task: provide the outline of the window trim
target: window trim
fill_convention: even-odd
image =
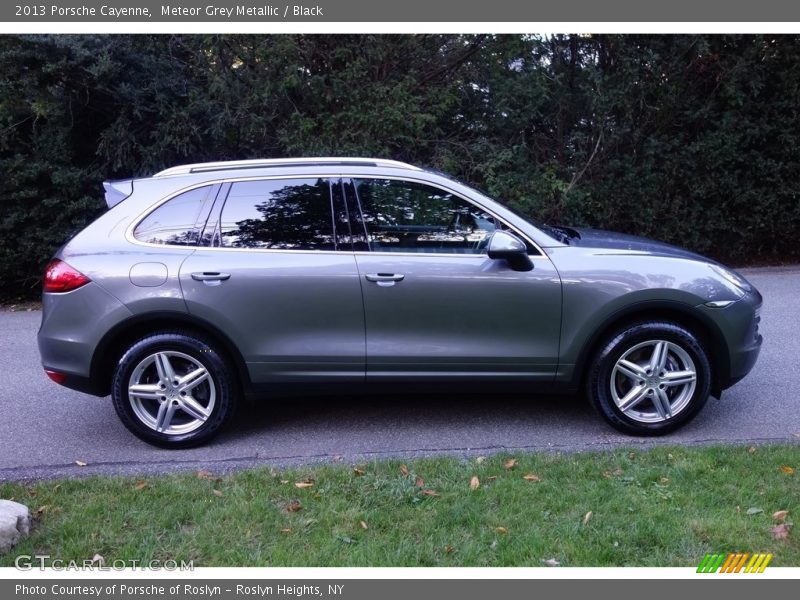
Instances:
[[[229,182],[222,182],[209,212],[201,230],[197,247],[207,248],[212,247],[215,237],[221,237],[221,229],[220,231],[222,209],[232,186]],[[202,243],[209,225],[211,225],[211,242],[208,246]]]
[[[167,195],[156,203],[148,207],[132,220],[125,233],[125,240],[136,245],[162,249],[195,250],[233,252],[311,253],[316,254],[322,253],[340,255],[345,254],[370,256],[447,257],[486,259],[486,254],[431,253],[413,252],[382,252],[343,250],[316,250],[214,247],[197,245],[189,246],[166,245],[139,241],[133,237],[134,228],[151,212],[178,195],[200,187],[218,185],[231,184],[241,181],[296,179],[312,177],[324,179],[338,179],[342,181],[357,179],[388,179],[420,183],[441,189],[462,199],[486,212],[535,249],[538,254],[528,254],[531,260],[549,260],[548,256],[536,242],[488,208],[441,183],[409,175],[400,175],[348,172],[335,173],[278,175],[266,176],[249,176],[230,178],[222,177],[208,180],[187,186]],[[363,224],[360,214],[357,219]]]

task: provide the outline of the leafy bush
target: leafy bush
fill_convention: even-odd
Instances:
[[[800,38],[796,36],[634,36],[348,35],[82,36],[52,35],[0,37],[0,161],[4,175],[0,185],[0,296],[37,295],[41,269],[55,249],[103,210],[102,179],[145,175],[180,162],[303,155],[375,155],[431,166],[452,173],[542,221],[615,229],[664,239],[733,263],[788,261],[800,257],[793,235],[800,229],[800,205],[795,192],[800,172]]]

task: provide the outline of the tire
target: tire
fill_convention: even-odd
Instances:
[[[699,339],[687,328],[672,322],[653,321],[633,324],[620,329],[606,339],[595,356],[588,375],[587,392],[594,407],[609,424],[623,433],[642,436],[653,436],[667,434],[686,424],[697,415],[708,399],[711,385],[711,368],[708,354]]]
[[[237,384],[233,369],[218,350],[201,336],[186,330],[154,333],[134,343],[121,357],[114,371],[112,382],[112,398],[115,409],[122,422],[134,435],[151,444],[166,448],[185,448],[203,444],[215,436],[231,419],[236,404]]]

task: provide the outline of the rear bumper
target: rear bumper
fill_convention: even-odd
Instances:
[[[63,381],[59,382],[60,385],[79,392],[101,397],[108,395],[107,392],[107,386],[104,386],[88,377],[73,374],[63,373],[66,377]]]
[[[130,311],[118,300],[96,284],[90,283],[71,292],[43,294],[42,322],[37,337],[38,346],[43,368],[67,376],[60,385],[86,393],[97,395],[106,395],[97,382],[92,381],[92,359],[102,337],[115,324],[131,316]]]

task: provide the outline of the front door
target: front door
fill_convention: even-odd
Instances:
[[[364,297],[368,381],[404,377],[423,380],[515,378],[521,381],[552,381],[557,368],[561,315],[561,280],[549,259],[530,250],[534,268],[526,272],[512,270],[505,261],[489,259],[485,250],[493,230],[507,227],[478,206],[443,189],[415,181],[364,178],[354,180],[347,186],[353,212],[361,212],[367,245],[355,253]]]

